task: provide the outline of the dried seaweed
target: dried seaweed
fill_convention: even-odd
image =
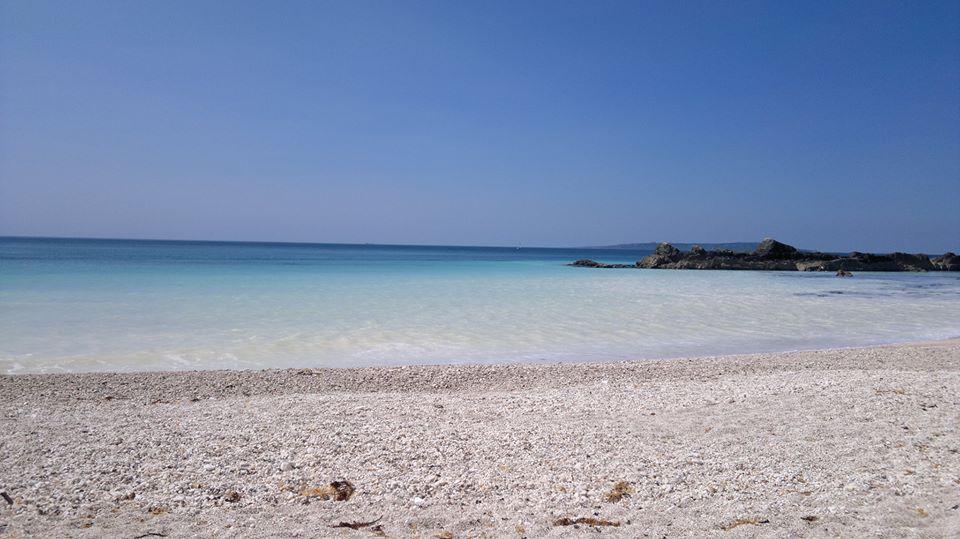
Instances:
[[[603,496],[604,500],[608,502],[618,502],[625,497],[628,497],[635,492],[634,488],[627,481],[619,481],[613,485],[612,489]]]
[[[581,517],[574,519],[563,517],[554,521],[554,526],[561,526],[580,525],[580,524],[592,526],[609,526],[618,527],[621,525],[619,521],[611,521],[589,517]]]
[[[346,522],[342,521],[335,525],[330,526],[333,528],[349,528],[355,530],[357,530],[374,525],[382,519],[382,516],[372,521],[366,522]]]
[[[725,531],[729,531],[737,527],[744,525],[755,525],[766,524],[770,521],[766,519],[761,520],[756,518],[741,518],[733,521],[726,525],[720,527]]]
[[[315,487],[303,486],[299,495],[310,498],[315,497],[324,500],[345,501],[351,498],[355,490],[354,486],[348,481],[334,481],[326,485]]]
[[[0,492],[0,497],[2,497],[5,502],[9,505],[13,505],[14,503],[13,499],[11,498],[7,492],[3,491],[4,492]]]
[[[802,516],[801,519],[808,522],[815,522],[820,519],[819,518],[818,516],[812,515],[808,515],[806,516]]]

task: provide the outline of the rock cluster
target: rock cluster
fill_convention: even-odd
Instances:
[[[889,272],[908,271],[916,272],[933,271],[960,271],[960,257],[951,252],[932,259],[925,254],[910,254],[897,252],[890,254],[877,254],[854,252],[846,256],[828,253],[800,251],[793,246],[768,238],[763,240],[753,252],[737,252],[724,249],[708,251],[699,246],[693,246],[689,252],[683,252],[668,243],[660,243],[653,253],[645,257],[632,266],[624,264],[606,264],[587,259],[579,260],[569,265],[581,267],[614,268],[630,267],[660,269],[712,269],[737,270],[810,271],[850,272],[855,271],[885,271]]]

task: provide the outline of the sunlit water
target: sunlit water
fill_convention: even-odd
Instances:
[[[10,239],[0,239],[0,373],[349,366],[415,364],[619,360],[788,350],[948,338],[960,335],[960,274],[858,273],[852,280],[816,273],[584,269],[563,265],[584,255],[610,262],[629,262],[644,254],[640,252],[542,249],[354,246],[332,245]]]

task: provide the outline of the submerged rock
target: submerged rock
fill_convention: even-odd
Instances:
[[[598,262],[590,259],[579,259],[574,262],[569,264],[569,266],[582,267],[597,267],[602,264]]]
[[[581,267],[604,268],[623,268],[634,267],[633,265],[625,264],[606,264],[602,263],[589,259],[580,259],[572,263],[568,264],[568,266]]]

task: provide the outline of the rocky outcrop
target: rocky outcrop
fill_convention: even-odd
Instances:
[[[825,260],[820,253],[802,253],[792,246],[768,238],[759,244],[756,250],[750,253],[736,252],[724,249],[709,251],[695,245],[688,253],[682,253],[669,244],[663,243],[658,246],[655,252],[639,261],[636,267],[645,268],[672,269],[708,269],[793,271],[797,270],[797,260],[808,259],[816,261]]]
[[[656,269],[703,269],[790,271],[830,271],[842,275],[855,271],[910,271],[914,272],[935,271],[960,271],[960,257],[951,252],[931,260],[927,255],[906,253],[876,254],[853,252],[846,256],[827,253],[801,251],[792,246],[768,238],[763,240],[753,252],[743,253],[724,249],[709,251],[697,245],[687,252],[682,252],[668,243],[660,243],[652,254],[645,257],[632,266],[621,264],[605,264],[591,260],[579,260],[570,265],[585,267],[632,267]]]
[[[928,256],[903,253],[895,253],[887,255],[883,255],[855,252],[846,257],[840,257],[824,261],[799,261],[796,268],[800,271],[908,271],[918,272],[939,270],[932,263]]]
[[[931,262],[937,270],[944,271],[960,271],[960,256],[959,256],[952,252],[948,252],[941,256],[932,259]]]

